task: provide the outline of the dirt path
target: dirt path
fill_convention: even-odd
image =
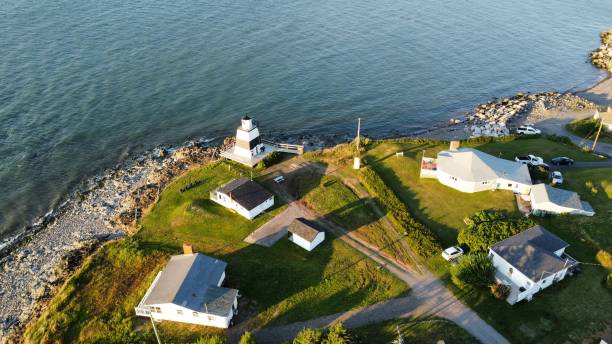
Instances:
[[[316,220],[339,238],[401,279],[411,287],[410,295],[404,297],[386,301],[370,306],[283,326],[262,329],[253,331],[259,343],[279,343],[292,339],[303,327],[326,327],[338,321],[343,321],[348,328],[353,328],[381,321],[404,317],[435,316],[441,317],[452,321],[463,328],[484,343],[509,343],[503,336],[485,322],[473,311],[462,303],[444,286],[443,282],[425,269],[418,272],[401,265],[384,255],[375,247],[357,237],[354,233],[348,232],[331,221],[320,217],[312,210],[299,201],[295,200],[285,186],[279,185],[277,192],[285,197],[288,203],[300,210],[305,218]],[[355,183],[354,188],[365,197],[365,190],[357,188]],[[241,332],[240,326],[231,331],[234,335]],[[314,166],[309,166],[305,168],[321,168]],[[334,173],[328,169],[326,173]]]

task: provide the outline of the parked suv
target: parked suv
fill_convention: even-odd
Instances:
[[[531,126],[521,126],[517,128],[516,132],[520,135],[536,135],[541,134],[541,130],[535,128]]]
[[[515,161],[532,166],[535,166],[544,165],[544,160],[540,157],[536,156],[529,154],[531,155],[523,156],[519,156],[515,157]]]

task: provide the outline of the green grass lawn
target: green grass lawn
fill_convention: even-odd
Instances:
[[[32,342],[111,342],[115,339],[134,336],[134,342],[152,340],[151,324],[144,318],[135,317],[133,310],[157,272],[164,266],[170,254],[180,254],[182,242],[192,243],[196,251],[228,261],[226,285],[240,290],[241,295],[239,319],[248,319],[250,327],[271,325],[303,320],[370,304],[404,294],[408,288],[405,284],[369,261],[362,255],[328,233],[326,241],[310,253],[286,240],[281,240],[270,249],[242,242],[245,236],[285,208],[282,204],[251,222],[207,200],[210,190],[246,172],[239,167],[221,162],[190,171],[170,184],[162,193],[159,202],[141,219],[139,232],[133,237],[108,244],[91,257],[51,302],[46,312],[27,327],[26,338]],[[220,331],[215,329],[165,322],[159,327],[164,342],[193,342],[201,335]],[[182,187],[194,181],[201,181],[199,185],[185,192],[179,192]]]
[[[531,303],[524,302],[511,306],[492,297],[488,291],[458,289],[450,282],[447,264],[435,256],[428,265],[445,280],[451,290],[512,342],[521,343],[595,342],[598,333],[612,326],[612,318],[608,315],[612,305],[612,293],[604,288],[603,281],[608,272],[600,266],[582,265],[583,272],[537,294]],[[418,179],[418,162],[424,150],[427,156],[433,156],[447,145],[380,143],[368,151],[368,161],[409,207],[414,214],[437,233],[446,245],[453,244],[457,233],[464,225],[461,219],[481,209],[499,209],[516,214],[514,197],[511,192],[498,191],[464,194],[444,186],[434,180]],[[535,219],[569,243],[568,253],[583,262],[597,263],[595,256],[599,249],[611,251],[612,197],[612,169],[575,169],[565,172],[566,188],[579,192],[583,200],[589,201],[597,213],[594,217],[572,216],[561,216]],[[593,160],[597,158],[570,146],[538,138],[516,140],[504,143],[488,143],[476,147],[493,155],[502,152],[502,158],[518,154],[533,153],[548,158],[559,155],[569,156],[579,161]],[[395,157],[396,151],[404,151],[404,157]]]
[[[382,222],[382,218],[373,210],[373,201],[360,198],[336,176],[322,176],[314,177],[310,174],[317,172],[309,172],[298,176],[294,181],[294,189],[300,190],[302,199],[308,206],[347,230],[355,233],[360,238],[370,243],[397,260],[410,265],[410,257],[405,248],[399,241],[396,233],[390,232],[394,229],[387,228]],[[304,184],[317,179],[319,184],[309,186],[305,189]]]
[[[435,157],[438,152],[448,148],[446,144],[425,144],[415,145],[411,144],[381,143],[369,151],[366,158],[369,163],[409,208],[414,215],[437,234],[444,246],[455,245],[458,230],[464,226],[463,219],[479,210],[492,208],[512,213],[517,211],[515,199],[512,193],[500,191],[489,191],[471,194],[463,193],[441,184],[436,179],[419,179],[420,160],[424,151],[426,156]],[[404,157],[395,156],[396,151],[403,151]]]
[[[604,158],[579,149],[575,146],[559,142],[555,142],[544,138],[521,138],[506,142],[493,142],[474,146],[476,148],[492,155],[513,161],[516,156],[531,154],[542,157],[546,163],[555,157],[566,156],[578,161],[598,161]]]
[[[594,140],[595,137],[600,125],[600,121],[592,118],[584,118],[586,119],[577,120],[570,123],[566,125],[566,129],[570,132],[580,137],[586,138]],[[612,143],[612,133],[607,132],[605,128],[602,128],[599,138],[600,142]]]
[[[446,343],[479,344],[480,342],[460,327],[450,321],[435,318],[431,319],[412,319],[406,318],[369,325],[352,330],[351,333],[355,334],[361,343],[376,344],[386,344],[391,343],[397,339],[397,331],[398,327],[405,343],[416,344],[435,344],[442,340]]]

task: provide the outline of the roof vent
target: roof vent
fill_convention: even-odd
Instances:
[[[190,244],[185,242],[184,244],[183,242],[183,254],[185,255],[189,255],[194,253],[193,250],[193,246]]]
[[[460,141],[456,140],[450,142],[450,148],[448,148],[452,151],[455,151],[459,149],[460,145]]]

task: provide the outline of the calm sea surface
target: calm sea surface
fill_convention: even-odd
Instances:
[[[176,143],[199,136],[211,137],[231,132],[244,112],[254,115],[266,132],[353,132],[355,117],[363,117],[364,131],[372,135],[412,131],[459,114],[480,102],[519,91],[565,90],[590,84],[603,75],[587,63],[587,52],[598,46],[598,32],[612,27],[612,4],[611,0],[569,1],[538,0],[517,2],[481,0],[451,1],[396,0],[260,1],[43,0],[5,0],[0,3],[0,236],[12,232],[57,204],[76,184],[129,156],[159,144]]]

